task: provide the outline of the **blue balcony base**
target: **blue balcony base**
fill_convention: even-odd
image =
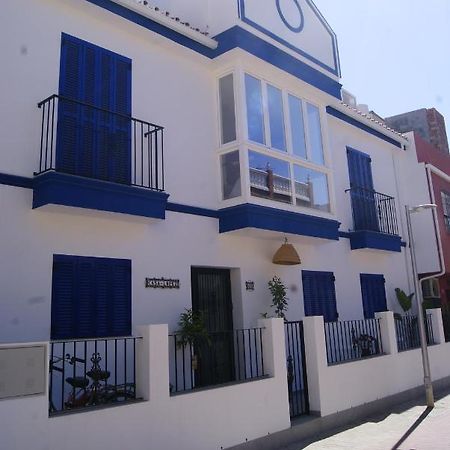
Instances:
[[[402,243],[400,235],[392,235],[384,233],[372,231],[356,231],[348,233],[350,240],[351,250],[362,249],[373,249],[397,252],[401,252]]]
[[[335,240],[339,240],[339,229],[340,223],[336,221],[319,217],[251,204],[243,204],[237,206],[226,208],[219,211],[219,232],[223,233],[246,228],[254,228],[292,234]]]
[[[38,208],[49,204],[60,205],[112,212],[159,219],[165,219],[165,212],[169,195],[165,193],[128,185],[119,184],[51,171],[36,176],[33,181],[33,208]]]

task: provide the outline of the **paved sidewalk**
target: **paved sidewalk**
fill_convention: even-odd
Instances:
[[[301,442],[283,448],[283,450],[298,450],[302,449],[311,450],[416,450],[450,450],[450,393],[447,391],[442,398],[437,401],[435,408],[431,410],[423,406],[417,406],[417,402],[399,406],[397,410],[387,415],[369,418],[364,423],[336,434],[331,437],[313,443],[307,442]]]

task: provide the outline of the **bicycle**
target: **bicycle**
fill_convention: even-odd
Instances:
[[[134,383],[125,383],[117,385],[112,385],[107,383],[111,373],[107,370],[102,369],[100,363],[102,359],[99,353],[93,353],[90,359],[92,363],[91,369],[82,376],[67,377],[64,381],[72,387],[72,391],[68,396],[63,403],[63,410],[65,410],[110,403],[116,403],[135,398],[135,387]],[[87,360],[74,357],[67,353],[64,358],[56,357],[50,362],[50,371],[54,370],[64,374],[64,369],[56,365],[60,362],[67,362],[72,366],[79,363],[85,364]],[[49,408],[50,412],[58,411],[53,402],[51,395]],[[74,374],[77,372],[74,368]]]

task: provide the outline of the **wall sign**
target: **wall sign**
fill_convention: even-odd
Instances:
[[[152,278],[146,278],[145,281],[145,287],[148,288],[152,288],[173,289],[179,289],[180,287],[180,280],[178,279],[153,278]]]
[[[245,282],[246,290],[249,291],[254,291],[255,287],[255,285],[254,281],[247,281]]]

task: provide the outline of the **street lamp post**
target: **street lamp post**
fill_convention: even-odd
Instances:
[[[411,222],[411,214],[424,210],[437,208],[435,204],[425,204],[412,207],[406,206],[407,229],[408,229],[410,253],[411,254],[412,268],[416,298],[418,316],[419,334],[420,338],[422,359],[424,378],[424,384],[426,395],[426,402],[428,407],[434,407],[434,403],[433,388],[431,380],[431,375],[430,366],[427,343],[423,310],[422,307],[422,291],[418,277],[417,265],[414,239]]]

